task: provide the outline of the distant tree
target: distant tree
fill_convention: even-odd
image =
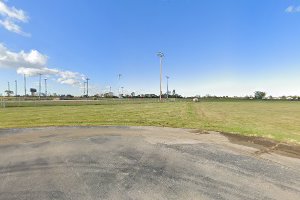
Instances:
[[[261,91],[256,91],[254,94],[255,99],[262,99],[266,97],[266,93]]]
[[[288,98],[285,96],[281,96],[280,99],[286,100]]]
[[[297,100],[299,98],[296,96],[292,96],[293,100]]]

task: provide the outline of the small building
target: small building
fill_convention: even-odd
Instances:
[[[37,91],[35,88],[30,88],[31,96],[35,96],[35,95]]]

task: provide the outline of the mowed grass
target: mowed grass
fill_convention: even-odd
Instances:
[[[31,107],[8,107],[0,110],[0,128],[16,128],[33,127],[56,126],[89,126],[110,125],[133,126],[157,126],[164,127],[193,128],[203,130],[209,130],[234,133],[245,135],[269,137],[276,140],[296,143],[300,143],[300,102],[280,101],[228,101],[197,102],[199,103],[181,101],[183,102],[173,102],[157,103],[153,102],[137,103],[122,103],[118,104],[114,103],[110,104],[88,105],[59,105]]]

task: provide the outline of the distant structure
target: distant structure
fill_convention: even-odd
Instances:
[[[9,98],[13,93],[14,92],[10,90],[10,83],[8,81],[8,88],[5,92]]]
[[[197,98],[193,98],[193,102],[198,102],[200,100]]]
[[[39,99],[41,99],[41,78],[42,74],[39,74]]]
[[[37,91],[38,90],[34,88],[30,88],[31,96],[35,96],[35,95]]]
[[[26,96],[27,95],[26,84],[26,75],[24,73],[24,95]]]
[[[15,95],[17,98],[17,91],[18,87],[17,84],[17,80],[15,80]]]
[[[168,82],[168,81],[170,77],[168,76],[166,76],[167,82],[167,99],[169,95]]]
[[[86,87],[87,85],[86,94],[87,98],[89,95],[89,80],[91,79],[87,78],[86,79]]]
[[[120,99],[123,95],[123,91],[121,94],[120,87],[120,82],[122,75],[123,74],[118,74],[118,94]]]
[[[44,79],[45,83],[45,95],[47,98],[47,91],[48,93],[47,88],[47,78]]]
[[[86,86],[86,82],[84,80],[83,84],[84,82],[84,86],[83,90],[84,88],[83,95],[84,97],[86,92],[84,91],[86,91],[85,86]]]
[[[107,92],[103,94],[103,97],[109,98],[114,96],[113,92]]]

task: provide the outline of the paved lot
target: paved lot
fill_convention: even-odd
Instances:
[[[145,127],[141,128],[117,127],[74,128],[57,128],[10,130],[0,130],[0,199],[6,200],[15,199],[25,200],[62,199],[152,199],[276,199],[300,199],[300,160],[271,153],[258,153],[258,149],[231,143],[226,137],[217,133],[203,134],[191,130]]]

